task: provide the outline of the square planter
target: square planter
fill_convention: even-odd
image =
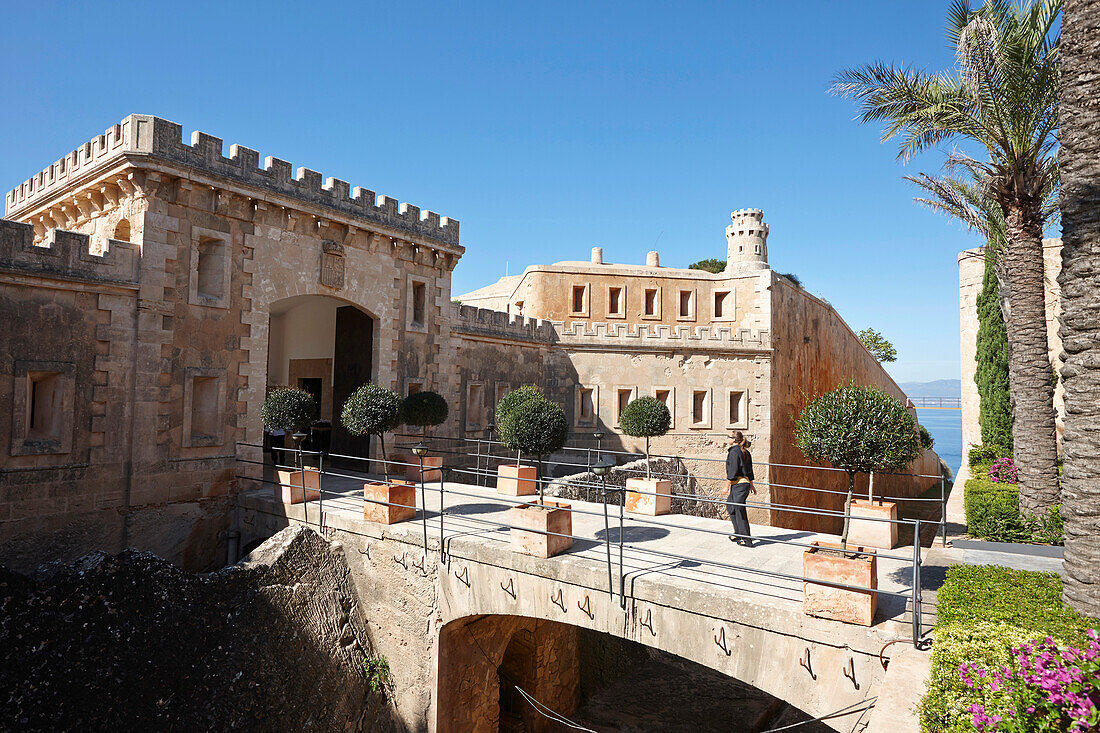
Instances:
[[[890,502],[879,503],[862,500],[853,500],[850,513],[851,517],[849,533],[849,544],[885,549],[891,549],[898,544],[898,526],[895,522],[876,521],[860,518],[867,518],[897,520],[897,504]]]
[[[573,545],[572,537],[558,535],[571,535],[571,513],[570,504],[548,501],[543,504],[524,504],[509,509],[509,522],[513,527],[510,531],[511,543],[513,551],[541,558],[547,558],[563,552]]]
[[[278,484],[274,486],[274,492],[275,500],[284,504],[294,504],[317,500],[320,498],[320,472],[306,467],[304,471],[276,469],[276,480]]]
[[[426,483],[439,481],[441,476],[441,469],[443,462],[442,456],[425,456],[423,459],[423,481]],[[418,484],[421,480],[421,471],[418,458],[414,456],[407,460],[411,465],[407,466],[405,474],[407,480],[411,481]]]
[[[840,543],[813,542],[814,547],[803,553],[804,598],[803,611],[807,615],[867,626],[872,626],[877,604],[877,593],[867,590],[854,590],[813,583],[814,579],[877,590],[877,559],[875,555],[856,555],[840,552]],[[849,549],[861,552],[866,549],[849,543]]]
[[[394,480],[388,483],[374,482],[364,484],[364,495],[365,501],[363,515],[365,520],[382,524],[392,524],[416,518],[416,487],[410,481]]]
[[[625,509],[628,512],[653,516],[671,513],[671,482],[667,480],[662,480],[650,478],[628,478],[626,482]]]
[[[497,492],[504,495],[517,496],[530,495],[538,493],[537,484],[537,469],[533,466],[518,466],[511,464],[503,464],[498,467]]]

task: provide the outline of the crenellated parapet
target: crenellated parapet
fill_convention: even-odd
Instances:
[[[634,324],[572,321],[567,328],[564,323],[553,322],[560,343],[571,345],[584,345],[629,348],[695,348],[749,350],[766,350],[771,348],[768,331],[717,325],[699,326],[656,324]]]
[[[673,326],[662,324],[645,324],[633,325],[618,323],[573,321],[567,326],[564,322],[522,318],[500,311],[460,305],[453,328],[455,332],[495,338],[559,344],[564,346],[621,349],[700,348],[726,350],[769,350],[771,346],[769,331],[716,325],[706,326]]]
[[[238,145],[231,145],[229,157],[223,156],[223,140],[201,132],[193,132],[190,144],[184,143],[182,126],[154,116],[132,114],[5,194],[8,218],[18,218],[56,192],[69,189],[124,156],[138,161],[145,156],[199,171],[249,187],[278,194],[407,233],[413,238],[450,245],[459,245],[459,221],[363,188],[351,188],[347,182],[330,177],[322,181],[321,173],[302,167],[295,171],[289,162],[268,155],[261,168],[258,151]]]
[[[53,230],[53,241],[41,247],[34,244],[34,230],[32,225],[0,219],[0,270],[68,280],[93,281],[131,286],[138,284],[140,256],[136,246],[127,242],[109,240],[107,249],[101,255],[90,252],[90,239],[87,235],[61,230]]]

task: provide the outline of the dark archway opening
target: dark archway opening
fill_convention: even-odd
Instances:
[[[499,684],[499,733],[528,733],[531,729],[526,718],[531,714],[530,704],[524,699],[518,688],[526,690],[534,689],[536,685],[536,653],[534,636],[530,630],[522,629],[514,633],[506,648],[502,661],[497,671]]]

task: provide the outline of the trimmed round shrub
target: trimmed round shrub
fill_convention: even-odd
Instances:
[[[394,429],[400,425],[400,416],[401,400],[395,392],[382,386],[367,383],[358,388],[344,403],[341,414],[341,423],[353,435],[381,435]]]
[[[633,400],[623,409],[619,416],[619,425],[623,432],[629,436],[649,438],[662,436],[666,434],[671,426],[671,415],[667,406],[657,398],[647,396]]]
[[[567,419],[561,406],[540,396],[536,399],[528,397],[506,412],[504,420],[498,427],[503,443],[509,448],[524,454],[540,457],[551,454],[561,449],[567,440],[569,428]]]
[[[430,427],[440,425],[447,419],[449,412],[449,407],[444,397],[435,391],[423,391],[409,395],[402,401],[400,413],[403,424],[421,427]]]
[[[290,387],[277,387],[269,392],[262,405],[260,412],[263,423],[269,430],[280,430],[292,433],[302,433],[307,432],[318,413],[318,406],[312,395],[304,390]]]
[[[525,385],[516,389],[509,391],[499,402],[496,408],[496,424],[499,430],[504,423],[509,413],[513,410],[520,404],[530,399],[537,398],[544,399],[542,394],[538,387],[534,385]]]

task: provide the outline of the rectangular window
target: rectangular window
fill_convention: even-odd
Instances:
[[[221,240],[203,238],[198,245],[197,280],[196,286],[198,295],[202,298],[212,300],[219,300],[224,296],[225,252],[225,245]]]
[[[694,291],[690,290],[681,290],[679,293],[679,318],[690,318],[694,316]]]
[[[218,434],[219,407],[218,402],[219,391],[218,379],[214,377],[195,377],[192,384],[191,403],[191,437],[192,443],[199,441],[208,441],[216,438]]]
[[[729,409],[729,427],[743,427],[747,426],[747,408],[746,393],[743,391],[730,391],[728,399]]]
[[[426,283],[414,281],[412,285],[413,290],[412,294],[413,306],[413,311],[412,318],[413,322],[419,325],[423,325],[426,321],[425,317],[426,305]]]
[[[728,292],[716,292],[713,294],[714,300],[714,307],[713,312],[716,319],[725,317],[725,305],[728,294]]]
[[[596,421],[595,398],[595,392],[593,388],[589,387],[579,387],[577,393],[578,404],[576,418],[575,422],[580,426],[593,426]]]
[[[644,312],[646,316],[658,316],[657,307],[658,291],[654,288],[647,288],[644,293]]]
[[[411,395],[419,393],[423,390],[423,383],[418,381],[410,381],[407,386],[407,395]]]
[[[498,405],[503,398],[511,389],[511,385],[507,383],[498,383],[495,388],[495,397],[493,405],[495,410],[495,406]]]
[[[65,406],[64,401],[63,378],[61,372],[28,372],[28,400],[26,441],[60,441]]]
[[[667,389],[658,389],[655,393],[655,398],[667,407],[669,406],[670,402],[671,391]]]
[[[586,312],[586,287],[582,285],[574,285],[572,289],[572,314],[582,314]]]
[[[616,414],[619,415],[632,400],[633,394],[633,389],[619,388],[617,391],[617,409]]]
[[[483,393],[483,388],[481,384],[468,384],[466,412],[467,410],[467,429],[474,430],[478,430],[483,428],[485,424],[484,416]]]
[[[665,405],[669,410],[671,419],[670,428],[674,427],[676,418],[674,389],[671,387],[653,387],[653,396]]]
[[[609,287],[608,292],[608,315],[622,316],[626,314],[623,307],[623,292],[621,287]]]
[[[709,392],[706,390],[694,390],[692,396],[692,421],[694,426],[699,427],[706,426],[709,422]]]

